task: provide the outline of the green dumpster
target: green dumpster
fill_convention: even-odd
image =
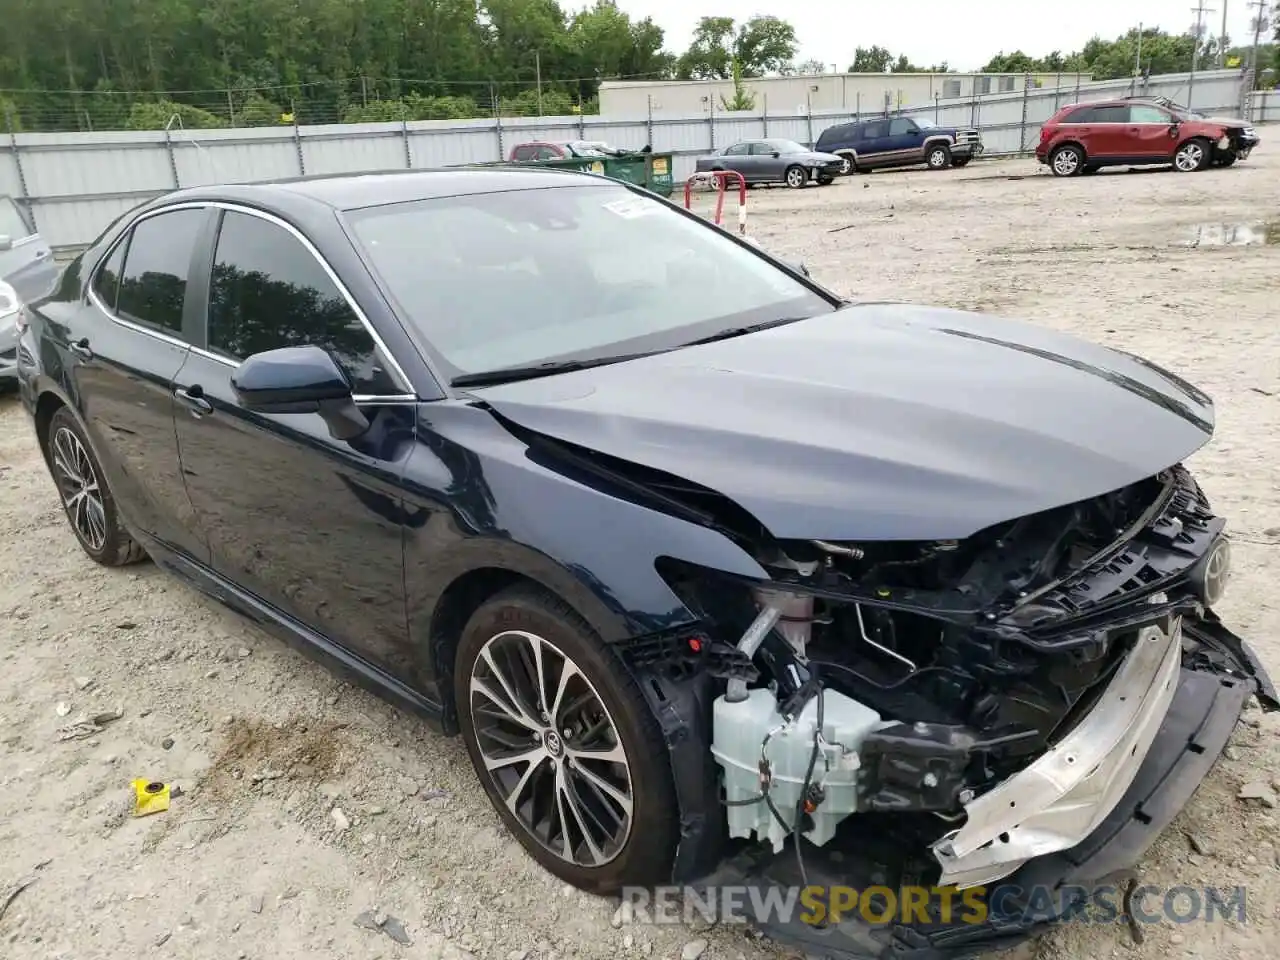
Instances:
[[[591,157],[568,157],[544,160],[526,161],[514,161],[518,165],[534,165],[573,170],[600,175],[639,186],[668,199],[673,193],[673,155],[668,153],[629,152],[611,156]]]

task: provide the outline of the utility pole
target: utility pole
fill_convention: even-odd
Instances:
[[[1214,8],[1205,6],[1204,0],[1199,0],[1198,7],[1191,8],[1196,17],[1193,32],[1194,43],[1191,70],[1192,77],[1196,72],[1202,39],[1204,35],[1204,14],[1214,12]]]
[[[1142,71],[1141,64],[1141,56],[1144,31],[1144,27],[1141,22],[1138,27],[1135,61],[1134,76],[1140,76]]]
[[[1218,69],[1225,69],[1227,43],[1228,43],[1227,31],[1228,15],[1228,0],[1222,0],[1223,8],[1220,34],[1218,40]]]
[[[537,94],[538,116],[543,116],[543,108],[540,63],[540,51],[535,51],[535,61],[536,83]]]
[[[1248,6],[1256,12],[1251,23],[1254,29],[1252,49],[1250,60],[1250,67],[1253,73],[1255,89],[1257,84],[1258,74],[1258,49],[1261,32],[1269,22],[1269,13],[1267,0],[1249,0]]]

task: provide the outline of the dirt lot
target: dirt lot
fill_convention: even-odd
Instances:
[[[614,904],[578,894],[549,879],[504,833],[473,778],[463,750],[258,632],[148,565],[110,573],[96,567],[75,547],[19,405],[4,399],[0,417],[0,906],[13,884],[35,877],[0,917],[0,956],[17,959],[165,955],[186,958],[534,958],[693,957],[721,958],[782,956],[739,928],[613,927]],[[1280,673],[1280,454],[1280,245],[1221,245],[1223,227],[1280,217],[1280,150],[1265,145],[1259,155],[1234,169],[1191,175],[1154,172],[1054,181],[1031,161],[985,162],[963,171],[875,173],[804,192],[754,191],[749,229],[778,254],[808,262],[817,277],[848,295],[929,302],[1019,316],[1140,353],[1183,373],[1216,396],[1219,436],[1193,463],[1237,535],[1236,578],[1222,612]],[[1183,818],[1157,844],[1143,867],[1146,882],[1248,886],[1249,922],[1155,926],[1137,946],[1122,925],[1061,930],[1026,952],[1043,957],[1272,957],[1280,930],[1280,826],[1266,804],[1236,799],[1242,784],[1280,776],[1279,719],[1253,712]],[[139,777],[174,782],[187,791],[162,815],[134,820],[130,781]],[[120,706],[124,715],[88,738],[59,740],[59,727]],[[402,919],[409,946],[353,922],[369,909]]]

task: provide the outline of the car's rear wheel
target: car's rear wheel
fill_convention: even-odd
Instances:
[[[820,175],[817,180],[818,184],[823,186],[833,184],[835,177],[824,175]]]
[[[533,587],[518,586],[491,598],[474,613],[464,630],[457,655],[454,688],[461,729],[470,758],[495,809],[528,852],[551,873],[577,887],[603,896],[625,885],[651,885],[668,879],[678,835],[677,811],[666,748],[654,718],[637,687],[610,650],[575,612],[557,599]]]
[[[1217,161],[1217,165],[1224,167],[1229,167],[1235,164],[1238,158],[1236,153],[1230,152],[1221,156]]]
[[[951,162],[951,166],[958,168],[963,168],[969,163],[972,158],[970,157],[952,157]]]
[[[1060,177],[1067,177],[1079,175],[1083,171],[1085,159],[1083,152],[1079,147],[1073,144],[1066,144],[1055,150],[1050,159],[1050,167],[1054,175]]]
[[[1194,138],[1180,145],[1175,153],[1173,162],[1175,169],[1181,172],[1193,172],[1205,169],[1211,164],[1211,146],[1206,140],[1199,138]]]
[[[104,479],[103,472],[79,423],[67,407],[61,407],[52,416],[47,433],[45,454],[69,523],[84,552],[93,560],[105,566],[120,566],[145,560],[146,553],[122,525],[113,496]]]
[[[808,181],[808,175],[804,168],[798,165],[794,165],[786,169],[784,176],[784,181],[788,187],[795,189],[804,187]]]
[[[949,148],[944,145],[938,145],[929,148],[927,153],[926,160],[928,167],[933,170],[939,170],[947,168],[951,165],[951,154]]]

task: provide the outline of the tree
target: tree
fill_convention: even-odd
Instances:
[[[734,97],[728,101],[721,95],[721,105],[726,112],[749,111],[754,110],[756,106],[756,97],[744,84],[742,71],[739,62],[735,59],[731,65],[731,69],[734,86]]]
[[[887,73],[893,56],[886,48],[880,46],[862,47],[856,47],[853,63],[849,66],[849,72]]]
[[[683,79],[729,79],[736,60],[744,77],[756,77],[781,72],[789,67],[797,48],[794,26],[773,16],[755,16],[739,26],[732,17],[703,17],[695,29],[692,44],[677,63],[677,74]]]
[[[817,59],[809,59],[797,64],[792,68],[795,74],[800,75],[819,75],[825,73],[827,64]]]

